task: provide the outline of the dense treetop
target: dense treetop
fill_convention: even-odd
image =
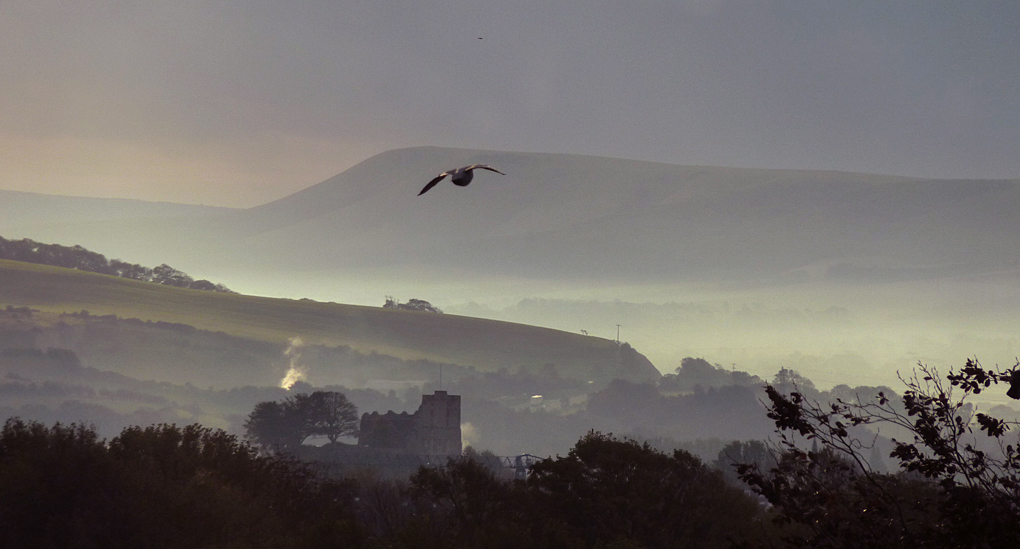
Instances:
[[[172,425],[128,428],[108,442],[99,439],[93,428],[81,425],[45,425],[11,418],[0,432],[0,528],[4,533],[4,547],[249,547],[253,548],[334,547],[341,541],[358,543],[358,535],[350,514],[352,493],[348,484],[318,479],[303,466],[283,458],[262,456],[229,434],[195,425],[180,427]]]
[[[413,298],[409,300],[405,303],[401,303],[391,296],[386,296],[383,308],[390,309],[427,312],[442,314],[443,311],[439,308],[424,300]]]
[[[56,244],[45,244],[28,239],[16,240],[6,240],[0,236],[0,259],[10,260],[68,268],[121,277],[139,281],[150,282],[183,288],[233,293],[222,284],[216,284],[206,280],[195,280],[188,275],[166,264],[162,264],[154,268],[149,268],[115,259],[108,260],[104,255],[90,251],[79,245],[69,247]]]

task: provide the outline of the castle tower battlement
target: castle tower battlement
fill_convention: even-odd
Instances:
[[[461,397],[457,395],[450,395],[445,391],[436,391],[431,395],[422,395],[422,402],[418,410],[413,414],[389,412],[382,414],[376,412],[363,414],[361,420],[359,445],[397,453],[408,453],[426,455],[460,455],[462,450],[461,413]]]
[[[459,455],[462,449],[461,416],[461,397],[457,395],[448,395],[446,391],[437,391],[432,395],[423,395],[421,404],[415,415],[418,423],[418,438],[417,443],[425,455]]]

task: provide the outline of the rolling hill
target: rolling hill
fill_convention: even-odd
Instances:
[[[1020,181],[949,181],[831,172],[739,169],[675,165],[581,156],[419,148],[385,152],[323,183],[264,206],[234,213],[235,226],[243,227],[244,241],[265,253],[314,268],[335,268],[349,262],[365,265],[405,264],[450,267],[491,274],[582,279],[586,278],[658,281],[695,277],[772,276],[819,263],[896,267],[924,267],[943,274],[964,263],[990,268],[1010,264],[1020,245],[1011,235],[1020,230],[1020,218],[1009,213],[1020,205]],[[424,175],[476,161],[499,166],[508,176],[486,174],[462,190],[446,184],[419,198],[414,194]]]
[[[86,310],[91,316],[108,315],[144,321],[176,323],[258,343],[272,343],[284,347],[291,338],[299,337],[304,344],[325,347],[345,346],[363,355],[384,355],[407,361],[421,360],[472,367],[480,371],[538,369],[552,363],[563,377],[602,382],[615,377],[638,381],[655,379],[660,374],[650,362],[637,351],[608,340],[525,325],[457,316],[298,300],[278,299],[181,289],[74,270],[0,260],[0,306],[28,307],[49,313],[68,313]],[[243,385],[266,372],[243,373],[236,385]]]
[[[324,276],[360,272],[456,277],[502,277],[559,280],[626,281],[641,283],[699,279],[781,280],[803,278],[933,277],[1014,266],[1020,242],[1011,236],[1020,233],[1020,180],[977,181],[925,179],[835,172],[745,169],[677,165],[587,156],[419,147],[381,153],[320,184],[262,206],[243,210],[181,209],[151,204],[149,217],[67,215],[65,210],[35,211],[32,223],[22,218],[0,224],[6,235],[78,245],[147,263],[168,262],[198,276],[256,278],[266,273],[307,272]],[[423,183],[447,168],[477,162],[493,164],[509,175],[482,173],[469,188],[457,188],[445,182],[425,196],[415,196]],[[101,202],[79,203],[82,212]],[[415,283],[428,286],[424,276]]]
[[[796,351],[819,357],[864,356],[871,369],[886,376],[921,359],[954,360],[973,352],[997,361],[1014,355],[1017,261],[1020,256],[1020,180],[941,180],[854,173],[687,166],[588,156],[418,147],[384,152],[301,192],[250,209],[212,209],[68,198],[73,208],[44,206],[61,197],[41,197],[29,221],[25,216],[0,219],[0,236],[84,246],[109,256],[149,265],[168,263],[198,278],[214,280],[245,294],[381,305],[385,296],[425,299],[445,310],[615,338],[617,324],[623,324],[623,336],[669,372],[683,356],[704,356],[742,365],[767,378]],[[748,326],[736,312],[745,305],[773,310],[846,310],[855,332],[823,329],[806,320],[799,332],[781,331],[771,321]],[[530,299],[602,301],[598,314],[572,316],[560,314],[502,315],[498,311]],[[701,303],[722,313],[706,320],[627,313],[618,303]],[[416,195],[426,181],[447,168],[478,162],[492,164],[508,174],[481,173],[469,187],[459,188],[445,182],[421,197]],[[941,341],[970,341],[947,350]],[[409,356],[430,356],[420,348]]]

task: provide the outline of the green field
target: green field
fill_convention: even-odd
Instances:
[[[466,317],[300,300],[279,299],[182,289],[68,269],[0,260],[0,306],[26,306],[46,312],[59,313],[87,310],[90,314],[179,323],[253,340],[282,343],[298,335],[306,344],[332,346],[346,345],[362,353],[374,352],[408,360],[424,359],[474,367],[482,371],[541,367],[552,363],[563,376],[604,380],[613,377],[637,380],[654,379],[659,373],[644,356],[609,340],[526,325]]]

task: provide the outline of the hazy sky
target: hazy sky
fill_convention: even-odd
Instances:
[[[818,168],[925,176],[991,178],[1020,178],[1020,5],[1019,1],[610,0],[513,1],[463,0],[312,0],[270,1],[0,0],[0,189],[239,206],[254,206],[315,184],[376,153],[396,147],[432,145],[615,156],[668,162],[755,167]]]

